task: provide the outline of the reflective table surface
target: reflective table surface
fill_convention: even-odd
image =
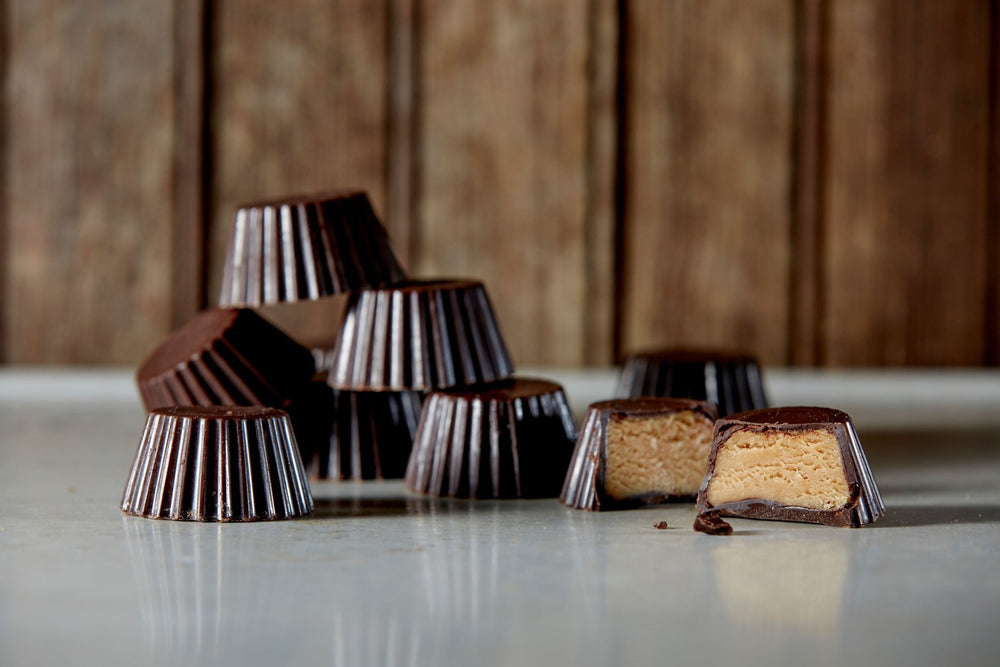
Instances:
[[[145,418],[134,398],[20,399],[9,386],[0,406],[0,664],[174,665],[178,664],[483,665],[573,664],[580,665],[704,664],[709,665],[996,665],[1000,644],[1000,428],[859,429],[888,509],[880,523],[858,530],[733,519],[734,536],[714,537],[692,532],[693,504],[661,505],[625,512],[589,513],[564,508],[556,500],[466,501],[419,498],[407,494],[400,483],[312,482],[317,513],[307,520],[218,526],[123,517],[117,506]]]

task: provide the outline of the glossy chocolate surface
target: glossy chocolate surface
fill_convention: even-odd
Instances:
[[[147,410],[180,405],[260,405],[284,408],[292,396],[311,380],[315,369],[311,353],[264,319],[247,309],[211,309],[200,314],[171,334],[139,367],[136,377],[140,393]]]
[[[627,358],[620,377],[617,392],[618,396],[664,396],[688,398],[717,403],[721,417],[746,410],[764,408],[767,404],[758,364],[752,355],[743,352],[720,350],[666,349],[635,354]]]
[[[216,406],[181,406],[154,410],[149,415],[122,498],[121,508],[124,513],[149,518],[211,522],[238,522],[282,519],[305,515],[312,511],[313,504],[289,419],[283,411],[262,407]]]
[[[336,389],[392,391],[437,389],[496,382],[511,377],[513,365],[485,289],[480,282],[455,280],[410,281],[379,289],[361,291],[350,296],[343,326],[334,349],[332,366],[329,370],[329,384]]]
[[[406,474],[407,487],[412,491],[431,495],[476,498],[557,497],[572,452],[575,429],[566,397],[560,385],[542,380],[516,379],[493,388],[485,387],[467,390],[432,392],[427,396]]]
[[[223,306],[251,306],[316,299],[384,284],[402,279],[405,275],[389,245],[387,232],[377,218],[364,191],[348,191],[310,196],[299,196],[246,204],[237,209],[225,264],[219,303]]]

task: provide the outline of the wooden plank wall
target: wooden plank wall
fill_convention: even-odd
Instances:
[[[153,3],[0,0],[0,66],[3,78],[0,198],[0,360],[9,363],[134,363],[175,327],[216,299],[234,205],[240,201],[349,186],[367,189],[405,265],[417,276],[470,275],[485,280],[519,365],[601,365],[634,348],[682,344],[751,348],[771,365],[996,365],[1000,359],[1000,46],[998,0],[755,0],[513,0],[484,4],[455,0],[175,0]],[[274,309],[265,313],[307,342],[325,343],[337,326],[341,299]]]

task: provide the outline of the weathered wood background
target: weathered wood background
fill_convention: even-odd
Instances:
[[[179,323],[215,301],[234,204],[245,200],[345,187],[367,188],[405,266],[418,276],[469,275],[485,280],[518,364],[601,365],[632,349],[668,344],[735,346],[755,350],[771,365],[997,365],[1000,352],[1000,13],[997,0],[559,0],[472,2],[461,0],[216,0],[120,1],[0,0],[0,63],[4,82],[0,238],[0,358],[7,363],[135,363]],[[340,301],[280,309],[273,317],[308,342],[331,335]]]

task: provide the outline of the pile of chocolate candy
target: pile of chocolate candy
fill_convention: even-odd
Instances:
[[[472,279],[409,279],[390,249],[387,234],[362,191],[248,204],[237,209],[218,307],[203,312],[172,334],[140,365],[136,379],[149,416],[121,502],[124,513],[151,518],[224,522],[293,518],[313,511],[308,477],[362,480],[404,478],[408,489],[423,494],[469,498],[559,497],[566,506],[591,510],[618,509],[671,500],[698,501],[700,530],[721,534],[727,527],[720,514],[858,526],[879,518],[884,507],[848,416],[835,411],[784,408],[767,410],[757,362],[749,355],[675,350],[636,355],[627,361],[617,393],[628,398],[592,404],[579,437],[562,386],[548,380],[517,377],[484,285]],[[266,305],[318,299],[348,293],[344,319],[332,350],[310,351],[251,309]]]

